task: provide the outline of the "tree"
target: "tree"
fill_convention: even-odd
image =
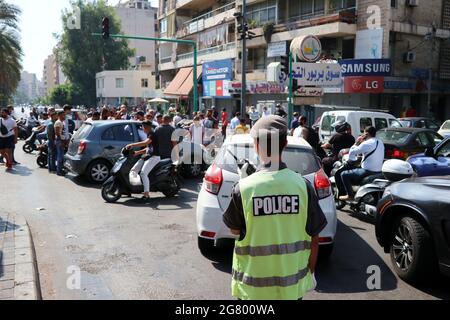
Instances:
[[[22,51],[19,38],[18,18],[21,12],[17,6],[6,3],[4,0],[0,0],[0,105],[5,105],[9,102],[17,87],[20,80]]]
[[[129,68],[129,58],[134,55],[134,51],[128,48],[128,44],[126,40],[104,40],[100,37],[95,37],[91,35],[94,32],[101,33],[101,25],[103,17],[109,17],[110,21],[110,30],[111,34],[119,34],[121,31],[120,22],[113,8],[105,4],[103,0],[88,2],[85,0],[72,1],[72,5],[80,8],[81,14],[81,29],[77,30],[72,30],[67,27],[67,21],[70,16],[69,12],[64,13],[62,18],[64,27],[64,31],[60,38],[60,46],[57,51],[58,57],[64,73],[72,84],[80,91],[80,98],[83,105],[96,104],[96,73],[106,70],[117,70]]]
[[[55,105],[56,104],[62,106],[66,104],[73,105],[81,105],[80,95],[80,91],[72,83],[68,83],[56,86],[52,89],[47,98],[47,101],[51,104]]]

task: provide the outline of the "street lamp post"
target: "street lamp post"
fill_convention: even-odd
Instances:
[[[199,96],[198,89],[197,66],[197,44],[195,41],[187,40],[170,39],[164,38],[146,37],[132,36],[113,34],[115,35],[109,35],[110,38],[132,39],[136,40],[155,41],[175,43],[180,43],[190,45],[193,47],[193,54],[194,64],[193,75],[194,79],[193,84],[193,104],[195,112],[199,111]],[[92,33],[92,36],[96,36],[103,37],[103,33]]]
[[[241,73],[242,77],[241,82],[241,116],[244,117],[246,110],[246,66],[247,62],[246,41],[246,36],[244,35],[242,39],[242,53],[241,68],[242,66]],[[246,0],[242,0],[242,23],[245,28],[246,22]]]

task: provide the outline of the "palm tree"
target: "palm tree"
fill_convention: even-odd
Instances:
[[[22,49],[20,44],[18,22],[18,18],[21,12],[21,11],[17,6],[6,3],[5,0],[0,0],[0,105],[5,105],[8,101],[15,91],[20,80],[20,75],[22,67],[21,61],[22,57]]]

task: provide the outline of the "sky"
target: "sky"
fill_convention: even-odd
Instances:
[[[21,40],[24,53],[23,62],[23,70],[31,73],[35,73],[38,79],[42,79],[43,65],[44,60],[52,53],[52,49],[57,44],[53,34],[56,33],[60,34],[62,30],[61,13],[63,9],[70,8],[70,0],[7,0],[7,2],[17,5],[22,9],[22,14],[20,18]],[[109,4],[116,5],[120,0],[109,0]],[[158,6],[158,0],[151,0],[153,6]]]

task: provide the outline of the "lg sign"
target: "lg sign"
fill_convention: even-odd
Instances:
[[[345,93],[382,93],[384,90],[384,77],[346,77],[344,81],[344,89]]]

